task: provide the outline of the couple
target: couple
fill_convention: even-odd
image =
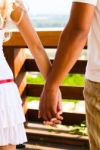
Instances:
[[[25,120],[23,112],[21,105],[21,100],[15,82],[14,84],[13,76],[12,72],[7,63],[2,51],[2,45],[4,38],[5,27],[6,27],[8,21],[11,20],[15,23],[24,39],[29,48],[34,56],[36,62],[42,74],[46,81],[41,96],[40,100],[39,113],[39,117],[43,118],[45,124],[53,125],[61,123],[62,119],[61,112],[62,114],[61,99],[62,99],[61,94],[59,87],[62,81],[71,69],[77,60],[86,42],[88,34],[89,33],[88,41],[89,53],[88,58],[88,62],[85,75],[86,79],[84,91],[84,98],[85,96],[87,122],[90,145],[90,150],[100,150],[100,124],[99,126],[100,117],[100,59],[100,0],[73,0],[71,12],[69,20],[62,33],[59,42],[55,59],[54,63],[51,65],[37,34],[32,26],[24,6],[21,0],[0,0],[0,48],[1,46],[0,53],[0,99],[0,150],[16,150],[16,144],[20,144],[27,141],[23,124]]]

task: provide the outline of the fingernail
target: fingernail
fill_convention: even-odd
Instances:
[[[57,120],[57,118],[52,118],[50,121],[52,122]]]
[[[40,119],[40,114],[38,114],[38,119]]]
[[[42,117],[40,115],[40,111],[38,111],[38,118]]]

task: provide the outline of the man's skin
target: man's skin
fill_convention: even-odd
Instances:
[[[56,118],[59,116],[58,112],[58,108],[57,108],[59,101],[58,96],[57,98],[58,89],[61,83],[64,78],[69,72],[77,60],[86,42],[88,34],[93,18],[94,14],[95,6],[89,4],[83,3],[74,2],[72,5],[71,13],[69,21],[64,30],[62,33],[59,43],[58,48],[54,62],[51,70],[49,74],[45,85],[41,95],[41,99],[39,108],[40,114],[41,117],[46,121],[50,121],[54,120],[51,118]]]

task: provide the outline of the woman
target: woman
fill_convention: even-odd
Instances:
[[[17,144],[22,144],[22,143],[27,141],[27,140],[23,124],[25,120],[24,115],[21,104],[21,100],[19,94],[16,84],[14,83],[12,71],[11,70],[7,63],[5,58],[3,54],[2,47],[4,39],[5,28],[6,28],[8,22],[12,19],[14,23],[15,23],[29,48],[34,56],[34,57],[39,68],[45,79],[46,79],[48,73],[50,69],[51,65],[49,60],[39,39],[37,34],[33,28],[26,11],[25,8],[20,0],[0,0],[0,150],[15,150]]]

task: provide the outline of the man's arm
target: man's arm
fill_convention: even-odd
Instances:
[[[61,82],[64,78],[66,74],[70,71],[72,67],[75,63],[81,52],[86,42],[88,33],[89,31],[92,20],[94,13],[94,6],[92,5],[80,3],[73,3],[72,9],[69,21],[67,25],[62,33],[58,47],[58,49],[55,60],[53,64],[52,71],[51,71],[47,82],[49,83],[50,81],[50,87],[55,87],[59,86]]]
[[[41,96],[40,109],[40,113],[42,117],[46,120],[51,119],[50,116],[55,117],[56,117],[57,113],[58,100],[57,95],[57,90],[59,87],[61,83],[64,78],[68,73],[71,69],[75,63],[79,56],[85,44],[90,27],[94,14],[95,6],[94,6],[90,4],[83,3],[79,3],[75,2],[76,3],[73,3],[70,17],[69,21],[64,30],[62,33],[59,43],[58,48],[56,55],[55,60],[53,64],[52,69],[49,74],[43,92]]]

